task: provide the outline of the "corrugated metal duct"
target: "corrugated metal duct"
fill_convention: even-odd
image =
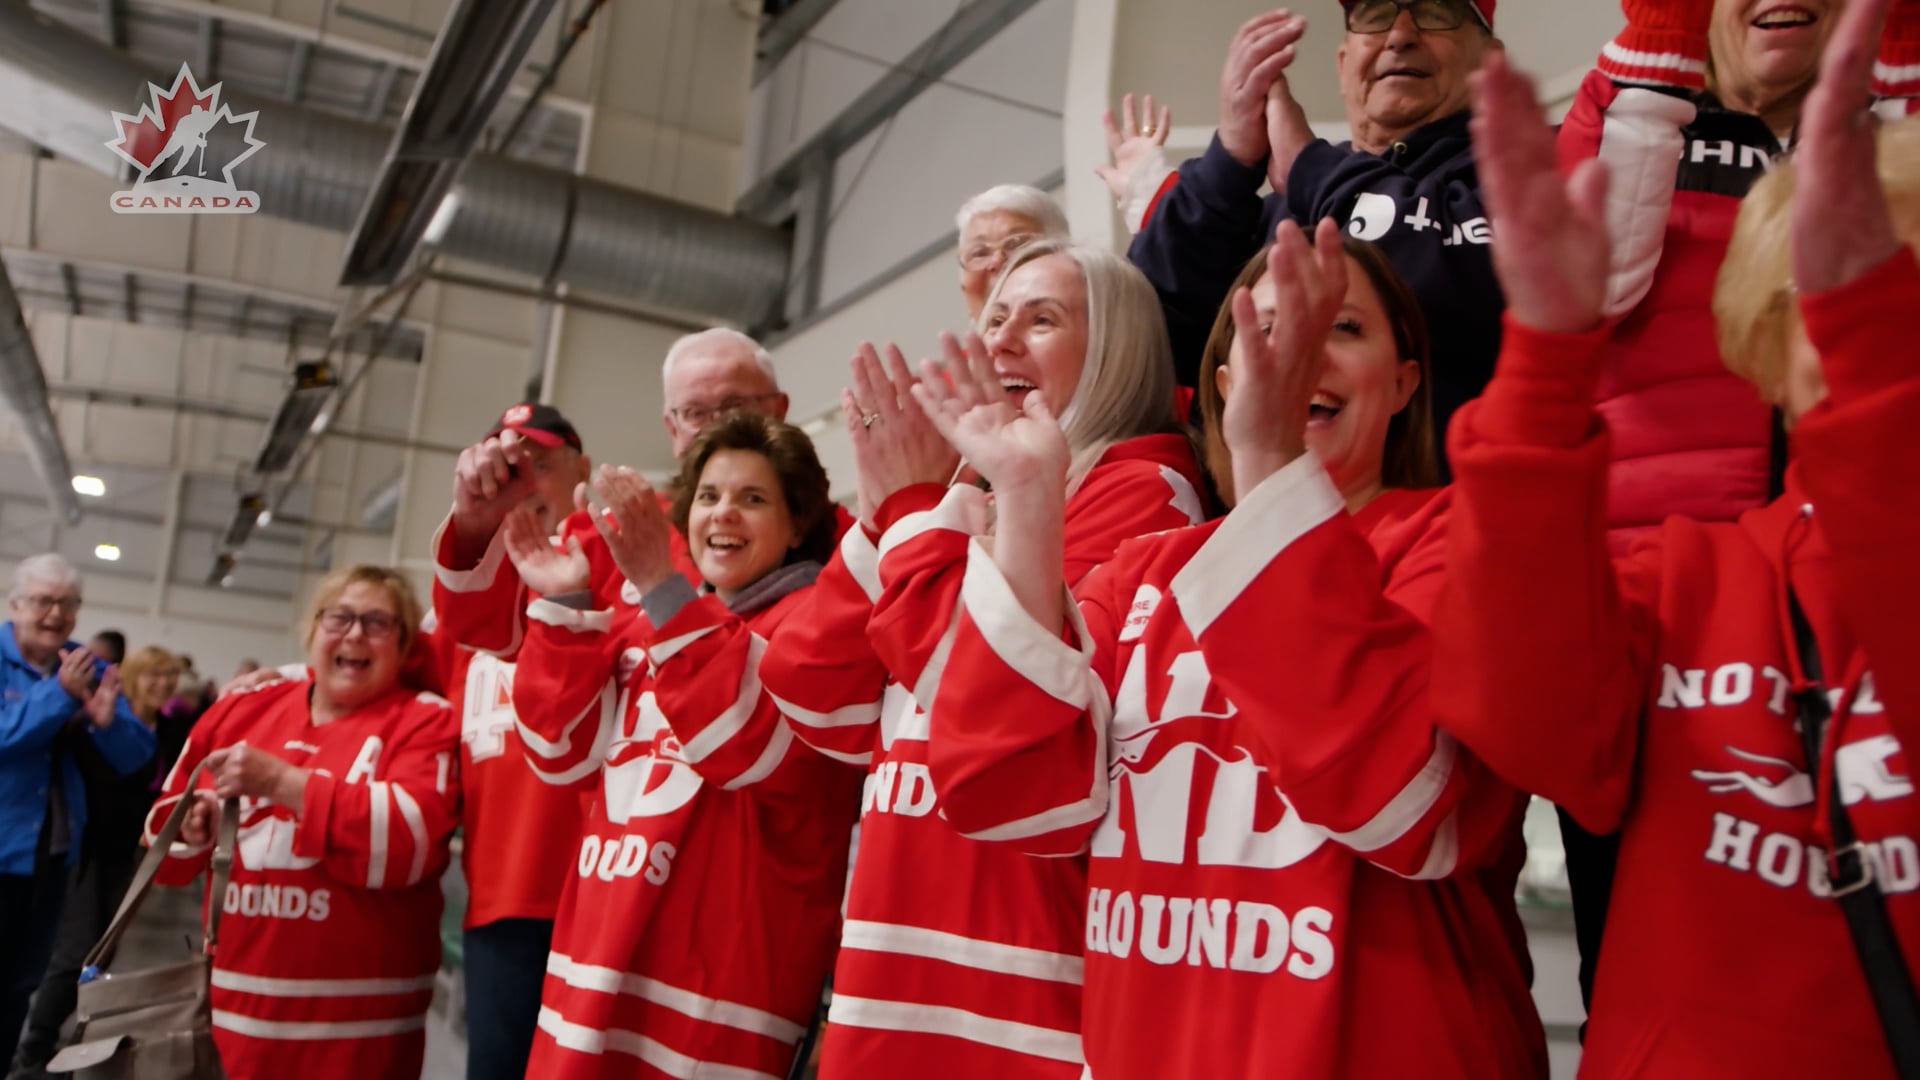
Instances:
[[[439,249],[450,256],[630,299],[642,305],[697,319],[761,326],[778,312],[787,274],[790,240],[783,230],[542,166],[482,153],[472,160],[459,183],[459,210]],[[0,112],[0,124],[69,158],[109,171],[116,160],[101,145],[111,136],[110,111],[135,112],[149,81],[170,86],[173,74],[145,70],[120,51],[12,0],[0,0],[0,99],[20,103]],[[267,145],[238,167],[234,179],[260,195],[261,212],[343,232],[352,227],[392,139],[392,129],[275,101],[235,103],[260,112],[253,134]],[[219,139],[210,141],[208,160],[223,161],[232,153]]]

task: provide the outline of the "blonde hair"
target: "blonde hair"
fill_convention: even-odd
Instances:
[[[399,623],[399,654],[404,660],[415,642],[423,616],[423,609],[411,584],[399,571],[386,567],[363,564],[335,569],[315,587],[305,642],[310,647],[319,625],[321,613],[337,601],[353,584],[364,583],[386,590]]]
[[[1788,374],[1788,347],[1799,322],[1792,277],[1792,208],[1796,184],[1794,161],[1790,156],[1755,184],[1743,202],[1717,281],[1712,304],[1721,355],[1728,369],[1753,384],[1766,402],[1779,402]],[[1878,135],[1878,171],[1899,236],[1910,237],[1920,225],[1920,117],[1911,117],[1883,126]]]
[[[1078,264],[1085,287],[1087,327],[1085,360],[1070,402],[1058,418],[1074,453],[1068,477],[1071,491],[1112,444],[1143,435],[1180,430],[1174,418],[1174,385],[1171,349],[1158,297],[1140,271],[1108,249],[1078,244],[1063,236],[1034,240],[1014,253],[993,285],[974,328],[985,337],[987,318],[1010,276],[1023,265],[1051,255],[1063,255]]]
[[[184,669],[178,656],[156,646],[149,645],[136,650],[126,657],[120,666],[123,692],[138,713],[143,703],[135,699],[140,692],[141,677],[151,672],[171,668],[177,675]],[[165,705],[165,701],[151,703],[156,710]]]

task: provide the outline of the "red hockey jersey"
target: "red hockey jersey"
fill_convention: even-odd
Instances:
[[[473,928],[506,918],[553,919],[572,864],[572,846],[580,828],[580,800],[565,784],[591,774],[592,766],[558,784],[545,782],[528,767],[527,749],[516,723],[514,700],[515,659],[524,631],[519,613],[527,606],[526,592],[498,534],[476,567],[453,569],[450,530],[444,524],[435,538],[436,572],[433,596],[438,635],[461,645],[446,654],[446,686],[460,716],[462,781],[465,789],[461,866],[468,882],[469,898],[464,924]],[[638,599],[620,577],[600,536],[584,514],[574,514],[563,523],[562,536],[578,536],[593,568],[597,594],[619,611],[630,612]]]
[[[870,763],[822,1062],[823,1079],[909,1075],[924,1078],[1077,1078],[1083,1069],[1079,1033],[1085,870],[1077,860],[1035,860],[1015,850],[963,839],[941,819],[928,771],[928,718],[913,697],[936,686],[956,621],[966,545],[986,524],[986,498],[978,489],[925,487],[900,491],[879,510],[880,549],[858,530],[851,531],[817,586],[806,617],[793,619],[773,640],[760,670],[801,738],[833,757]],[[1192,523],[1203,516],[1197,467],[1185,437],[1168,435],[1132,439],[1110,448],[1067,502],[1067,576],[1077,581],[1129,537]]]
[[[858,775],[784,739],[740,759],[738,745],[780,727],[755,675],[756,641],[796,610],[804,588],[738,620],[712,597],[690,604],[657,633],[642,615],[617,621],[610,611],[579,612],[544,599],[533,601],[518,670],[520,729],[541,777],[589,792],[557,919],[529,1075],[538,1077],[673,1076],[783,1077],[817,1008],[832,958]],[[649,647],[663,674],[657,683],[649,676]],[[669,725],[661,705],[672,707],[679,729]]]
[[[1130,542],[1081,585],[1067,640],[1026,613],[982,546],[966,563],[963,615],[931,713],[932,776],[949,823],[962,833],[1040,855],[1087,856],[1084,1041],[1089,1070],[1104,1080],[1175,1076],[1544,1077],[1545,1041],[1529,995],[1525,946],[1512,914],[1513,861],[1523,798],[1433,725],[1425,694],[1432,646],[1419,618],[1439,589],[1445,495],[1390,491],[1355,517],[1311,454],[1257,486],[1224,520]]]
[[[1920,968],[1920,858],[1910,748],[1920,744],[1920,640],[1912,616],[1920,595],[1920,519],[1905,499],[1920,471],[1920,381],[1906,320],[1920,304],[1920,270],[1905,252],[1857,283],[1799,300],[1806,326],[1823,359],[1830,396],[1798,423],[1787,495],[1731,524],[1671,520],[1626,560],[1611,564],[1602,528],[1611,447],[1592,405],[1605,341],[1510,329],[1498,377],[1455,426],[1456,507],[1446,595],[1437,614],[1435,698],[1443,722],[1508,778],[1561,804],[1588,829],[1623,833],[1581,1071],[1584,1077],[1813,1076],[1892,1077],[1894,1073],[1827,869],[1826,798],[1842,799],[1862,840],[1909,967]],[[1798,678],[1785,600],[1788,582],[1807,610],[1838,705],[1819,769],[1804,760],[1790,693]],[[1838,769],[1838,785],[1814,781]]]
[[[222,902],[221,937],[211,980],[215,1039],[228,1077],[240,1080],[289,1076],[390,1077],[418,1075],[423,1064],[425,1022],[439,962],[440,878],[448,863],[450,837],[459,816],[456,721],[444,700],[402,687],[335,721],[315,726],[308,709],[309,680],[279,681],[223,697],[196,723],[147,822],[148,843],[178,800],[193,769],[212,751],[244,742],[312,772],[298,810],[243,798],[237,857]],[[157,877],[162,884],[184,884],[205,870],[211,848],[176,844]]]

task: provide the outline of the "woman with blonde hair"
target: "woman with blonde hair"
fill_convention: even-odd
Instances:
[[[789,621],[771,641],[759,671],[799,738],[826,755],[870,770],[821,1064],[823,1077],[884,1076],[1042,1078],[1080,1077],[1080,951],[1086,898],[1084,865],[1077,859],[1041,860],[961,836],[941,817],[929,779],[928,702],[954,629],[967,546],[990,531],[990,496],[972,483],[953,483],[959,458],[912,399],[916,382],[896,348],[885,362],[863,345],[841,404],[854,447],[862,528],[849,531],[815,589],[808,618]],[[1151,289],[1136,270],[1108,251],[1047,239],[1020,248],[998,280],[966,342],[943,338],[946,368],[928,376],[974,386],[968,369],[985,372],[983,389],[1060,420],[1073,459],[1058,495],[1066,502],[1063,575],[1076,582],[1129,537],[1192,523],[1205,515],[1192,442],[1175,420],[1167,335]]]
[[[1920,734],[1914,559],[1920,532],[1911,497],[1920,468],[1920,380],[1909,322],[1920,298],[1913,245],[1920,236],[1920,121],[1904,120],[1876,134],[1865,109],[1885,0],[1848,0],[1801,114],[1799,150],[1755,188],[1742,208],[1715,293],[1722,348],[1734,369],[1786,414],[1792,449],[1781,496],[1729,523],[1670,518],[1624,557],[1611,558],[1605,529],[1612,433],[1595,406],[1609,332],[1602,320],[1607,268],[1602,183],[1593,169],[1563,182],[1531,84],[1496,66],[1484,75],[1473,125],[1512,322],[1495,380],[1454,427],[1455,486],[1446,593],[1436,616],[1435,707],[1441,721],[1506,778],[1559,804],[1584,828],[1621,837],[1580,1071],[1589,1077],[1920,1076],[1920,1016],[1911,974],[1920,957],[1920,873],[1912,776]]]
[[[316,588],[306,635],[307,675],[236,690],[222,697],[196,724],[148,820],[149,840],[180,798],[197,800],[158,879],[163,885],[189,882],[208,865],[213,817],[222,798],[240,797],[238,854],[224,896],[208,896],[225,915],[212,976],[213,1030],[226,1075],[236,1080],[306,1073],[322,1076],[413,1076],[422,1069],[425,1019],[439,962],[440,876],[448,864],[450,836],[459,819],[458,720],[443,699],[406,686],[400,673],[416,642],[422,609],[406,579],[395,569],[362,565],[335,570]],[[184,786],[204,761],[203,786],[189,793]]]

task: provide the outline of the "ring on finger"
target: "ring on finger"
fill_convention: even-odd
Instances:
[[[871,428],[876,421],[880,418],[878,413],[870,412],[862,413],[862,424],[863,428]]]

